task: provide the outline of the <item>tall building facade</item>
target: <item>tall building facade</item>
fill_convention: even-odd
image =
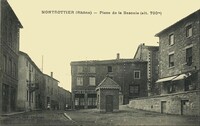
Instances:
[[[155,35],[159,38],[159,49],[160,53],[159,58],[159,80],[156,82],[160,85],[161,91],[161,95],[166,95],[171,97],[166,100],[161,102],[161,108],[166,108],[160,111],[164,113],[169,113],[187,115],[200,115],[199,107],[200,103],[200,98],[199,100],[200,92],[200,10],[197,11],[184,18]]]
[[[16,109],[17,90],[18,78],[18,62],[19,42],[19,29],[23,27],[22,26],[20,22],[11,7],[7,1],[8,0],[0,0],[0,62],[0,93],[0,113],[5,113],[13,111],[17,110]]]
[[[110,60],[106,60],[96,61],[98,60],[90,61],[83,61],[71,62],[72,88],[72,104],[74,108],[96,108],[96,101],[97,97],[95,89],[98,84],[107,76],[108,76],[120,85],[121,89],[120,91],[121,95],[120,100],[121,104],[128,104],[130,99],[134,98],[147,96],[147,70],[146,72],[147,62],[145,61],[140,61],[132,59],[122,59],[116,58],[118,59]]]
[[[42,109],[42,101],[41,96],[44,83],[43,78],[43,74],[40,70],[32,60],[27,54],[23,52],[19,52],[18,67],[18,84],[17,103],[17,109],[20,110],[38,109]]]
[[[23,111],[43,109],[47,109],[47,108],[49,104],[49,109],[60,109],[64,110],[66,108],[66,104],[70,109],[71,105],[71,93],[63,88],[59,87],[58,84],[59,81],[53,78],[53,74],[51,71],[51,76],[44,74],[41,71],[30,57],[25,53],[20,51],[19,53],[18,66],[18,83],[17,104],[17,110],[20,111],[24,110]]]
[[[165,83],[162,89],[166,89],[167,90],[162,90],[162,94],[165,93],[181,92],[186,91],[199,89],[200,77],[200,72],[199,74],[200,66],[200,14],[200,10],[199,10],[186,17],[169,27],[165,29],[156,35],[159,39],[159,48],[160,52],[159,59],[159,77],[160,79],[156,82],[161,83]],[[180,87],[181,89],[177,88]]]
[[[158,86],[157,86],[155,82],[158,80],[158,66],[159,68],[158,59],[159,47],[157,46],[146,46],[144,43],[139,45],[135,54],[134,59],[138,59],[143,61],[147,61],[148,62],[147,65],[147,77],[148,81],[147,82],[148,96],[156,95],[159,94]]]
[[[62,87],[58,87],[58,95],[59,109],[62,110],[71,109],[71,93],[63,88]]]
[[[44,92],[44,108],[47,109],[49,105],[50,107],[50,109],[55,110],[59,109],[58,96],[58,85],[59,81],[54,78],[53,77],[53,72],[51,72],[51,76],[50,76],[46,74],[44,74],[44,79],[45,83],[43,84],[45,84],[43,94]]]

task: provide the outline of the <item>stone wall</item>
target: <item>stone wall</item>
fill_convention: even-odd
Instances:
[[[166,108],[164,112],[162,113],[175,114],[182,115],[180,114],[187,115],[196,115],[200,116],[200,101],[199,97],[200,95],[200,91],[198,90],[194,90],[196,91],[187,91],[189,92],[171,94],[160,96],[149,97],[136,99],[134,100],[130,100],[129,107],[143,110],[152,111],[161,113],[161,102],[166,101]],[[185,103],[181,103],[185,101],[189,101],[184,104]]]

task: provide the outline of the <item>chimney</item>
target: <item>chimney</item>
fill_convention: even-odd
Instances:
[[[53,79],[53,72],[51,72],[51,76]]]
[[[117,60],[121,59],[120,58],[120,53],[117,53]]]

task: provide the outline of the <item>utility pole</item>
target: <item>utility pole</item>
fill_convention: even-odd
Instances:
[[[0,115],[2,112],[2,98],[3,100],[2,95],[2,86],[3,76],[3,72],[2,67],[3,69],[3,62],[2,64],[3,59],[2,50],[2,33],[1,35],[2,31],[1,33],[2,27],[1,29],[2,25],[1,26],[2,18],[2,0],[0,0],[0,62],[1,60],[0,65],[0,92],[1,90],[0,97]]]

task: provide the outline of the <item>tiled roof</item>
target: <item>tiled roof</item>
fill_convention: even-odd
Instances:
[[[106,77],[96,88],[96,90],[101,89],[120,89],[120,86],[113,80],[109,77]]]
[[[115,64],[130,63],[146,63],[148,62],[137,59],[115,59],[111,60],[94,60],[80,61],[73,61],[69,64],[74,65],[96,65],[111,64]]]

